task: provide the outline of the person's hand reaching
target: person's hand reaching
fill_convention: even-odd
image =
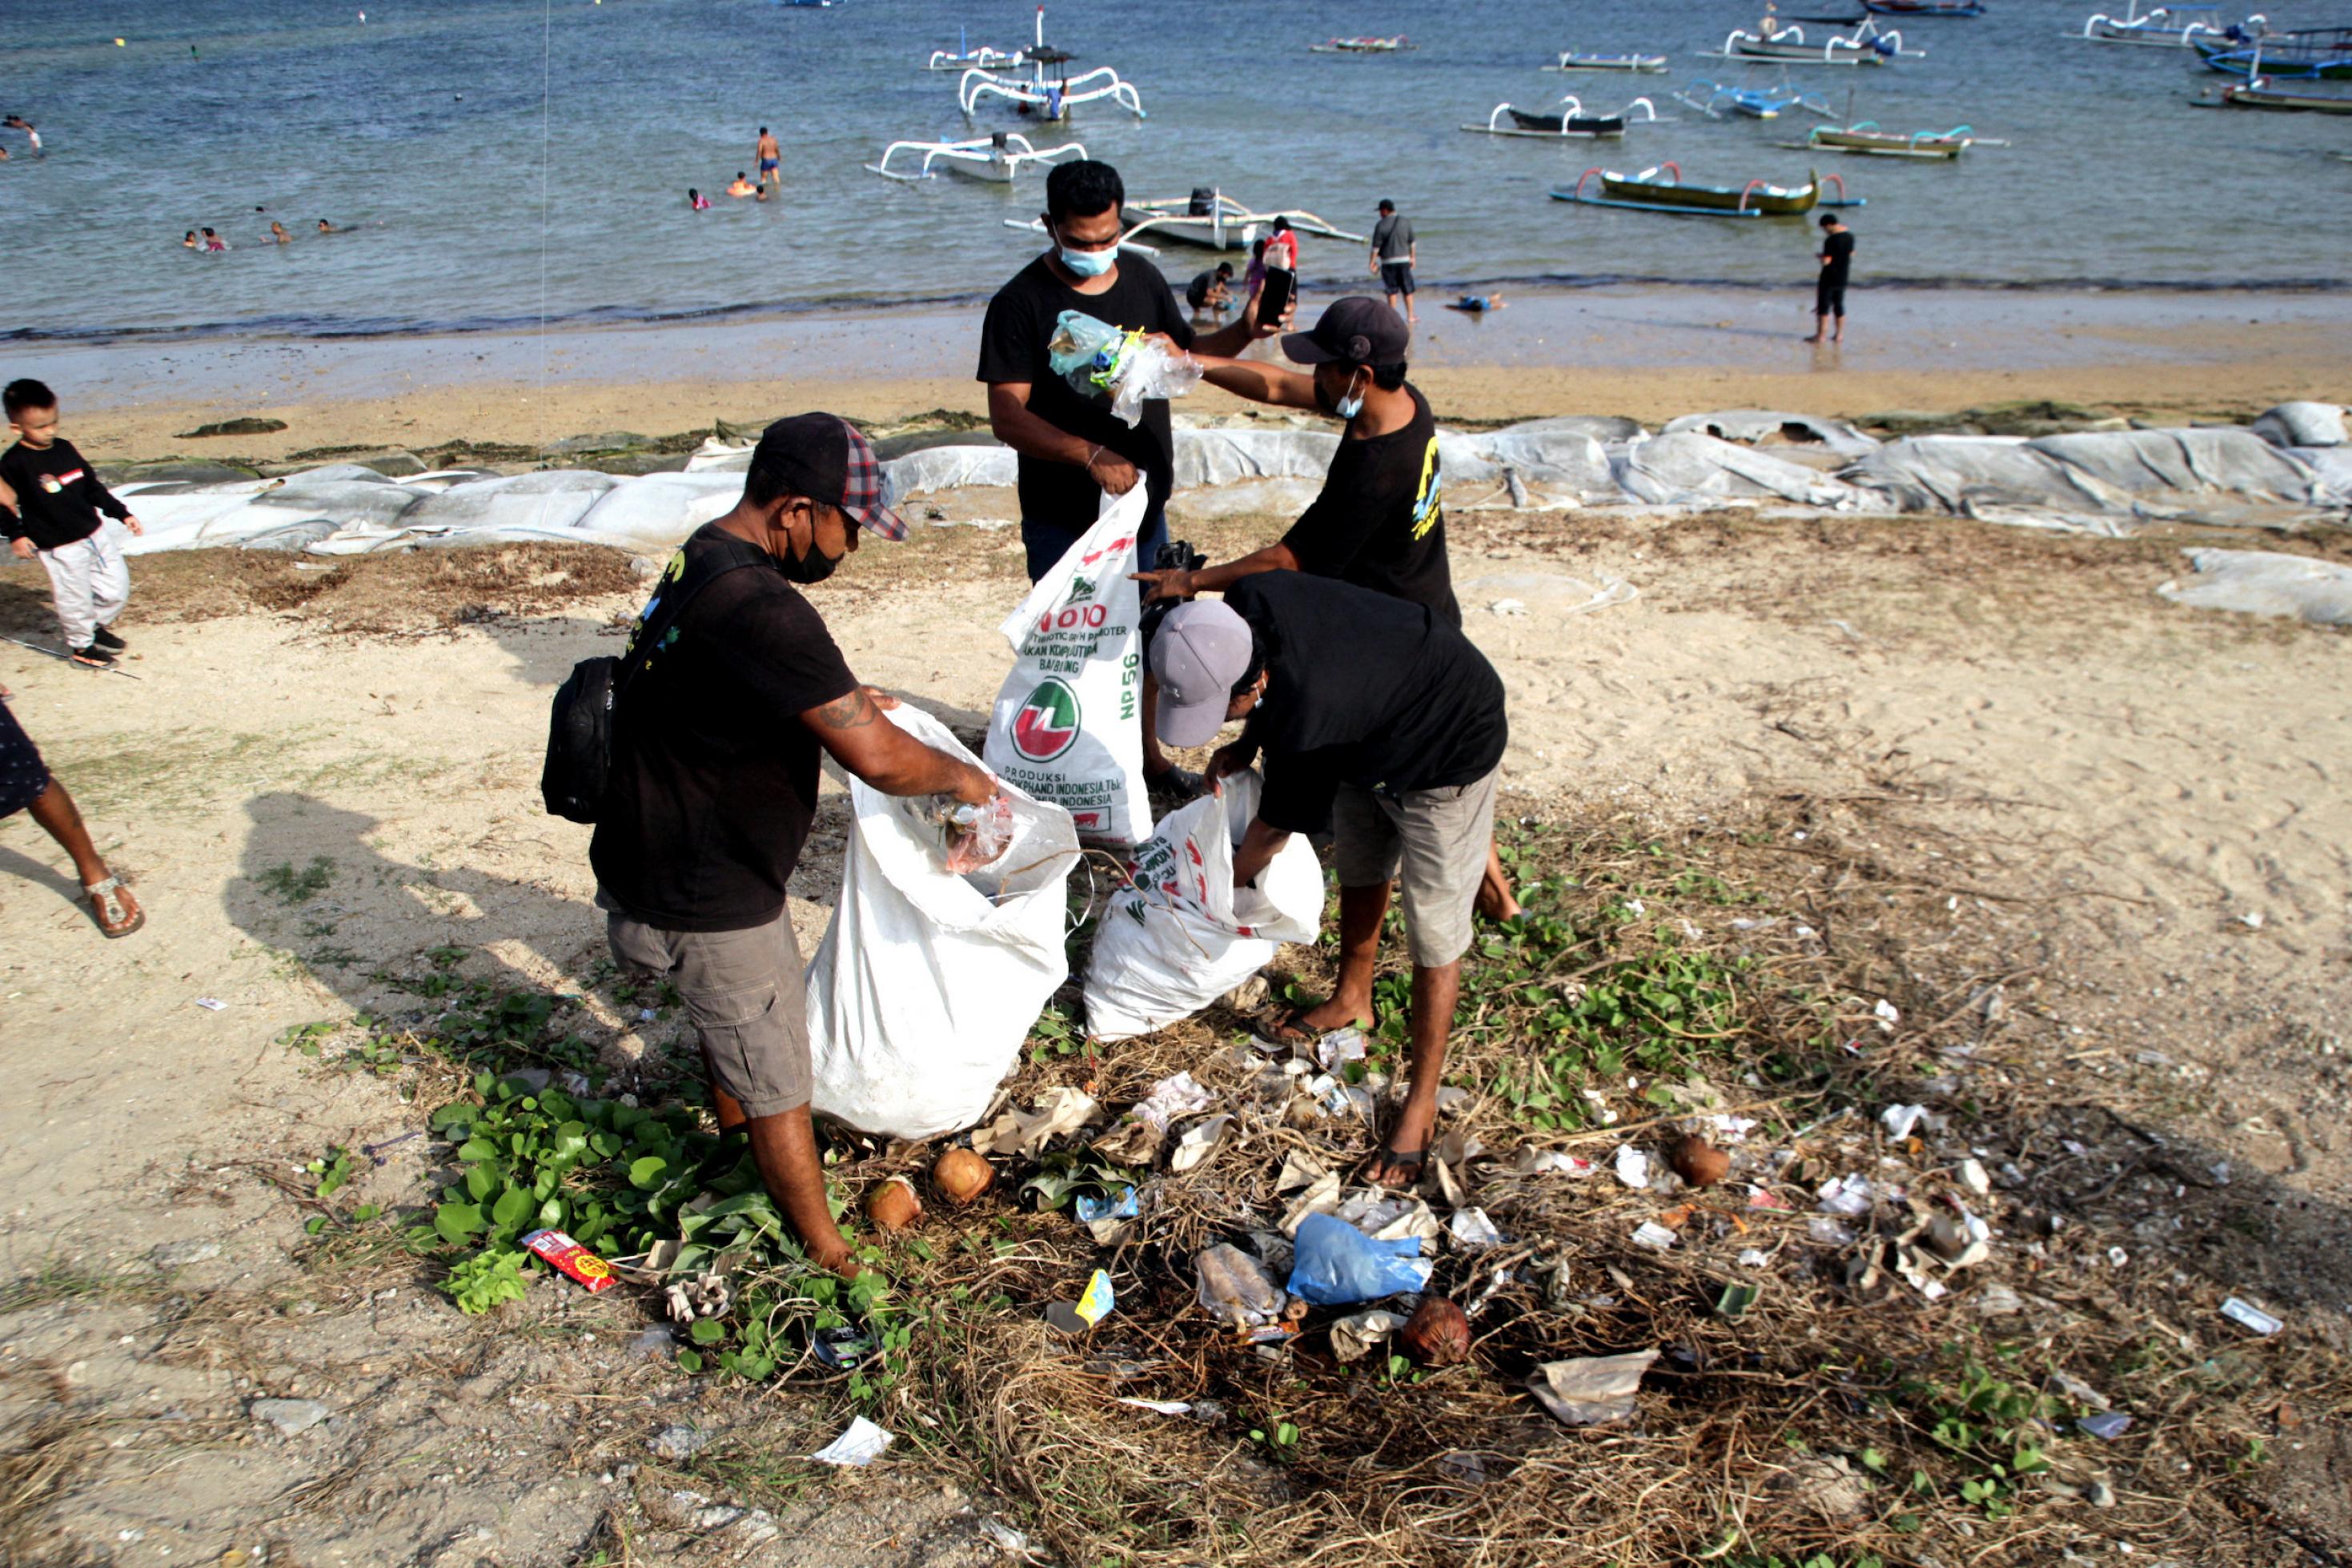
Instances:
[[[1132,580],[1144,585],[1141,602],[1150,603],[1164,600],[1181,601],[1194,597],[1196,591],[1192,571],[1172,569],[1133,573]]]

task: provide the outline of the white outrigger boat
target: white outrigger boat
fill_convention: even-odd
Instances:
[[[1011,102],[1018,112],[1058,123],[1066,119],[1069,109],[1077,104],[1108,99],[1133,113],[1139,120],[1146,117],[1137,89],[1108,66],[1073,76],[1067,71],[1075,54],[1045,45],[1043,34],[1045,8],[1039,5],[1035,16],[1035,40],[1013,68],[1025,63],[1032,74],[1025,78],[1006,74],[1003,69],[978,64],[965,70],[958,84],[959,107],[970,117],[983,98],[999,98]]]
[[[989,69],[1015,69],[1029,62],[1028,47],[1003,50],[984,46],[975,50],[970,47],[964,30],[959,27],[959,48],[954,51],[940,49],[932,51],[923,68],[929,71],[960,71],[974,68]],[[1039,42],[1042,42],[1042,5],[1038,9]]]
[[[1900,31],[1877,29],[1874,19],[1867,18],[1849,36],[1829,35],[1815,42],[1807,42],[1802,26],[1768,22],[1760,31],[1732,30],[1715,55],[1724,58],[1788,65],[1859,66],[1882,64],[1897,57],[1924,57],[1926,52],[1904,49]]]
[[[1485,124],[1466,123],[1459,128],[1465,131],[1502,137],[1528,137],[1555,140],[1565,138],[1622,138],[1636,109],[1646,123],[1659,120],[1653,102],[1646,97],[1636,98],[1615,114],[1587,114],[1578,96],[1570,93],[1560,99],[1556,111],[1548,113],[1523,111],[1507,102],[1496,105]],[[1502,123],[1507,116],[1511,123]]]
[[[1152,246],[1139,242],[1138,235],[1148,235],[1216,251],[1245,251],[1258,239],[1271,234],[1276,217],[1286,220],[1295,234],[1368,244],[1368,236],[1339,228],[1310,213],[1294,208],[1258,212],[1211,187],[1196,188],[1189,197],[1129,201],[1121,207],[1121,221],[1128,225],[1118,238],[1118,246],[1149,255],[1158,254]],[[1043,224],[1034,219],[1025,222],[1007,219],[1006,226],[1043,233]]]
[[[2101,12],[2087,18],[2077,36],[2087,41],[2148,47],[2189,47],[2197,35],[2203,34],[2218,38],[2227,37],[2231,30],[2221,24],[2218,5],[2207,4],[2170,5],[2140,13],[2137,0],[2128,0],[2126,15],[2118,18]],[[2267,17],[2255,13],[2238,25],[2240,32],[2258,37],[2267,28]]]
[[[949,141],[900,141],[890,143],[878,162],[864,166],[869,171],[888,179],[912,183],[935,178],[935,165],[950,173],[982,183],[1010,184],[1021,174],[1034,168],[1049,168],[1064,159],[1084,159],[1087,155],[1083,144],[1073,142],[1037,150],[1020,133],[999,131],[987,138]],[[921,154],[921,163],[914,173],[890,168],[891,158],[904,150]]]
[[[1309,45],[1309,52],[1333,54],[1385,54],[1417,49],[1402,34],[1390,37],[1333,37],[1324,43]]]
[[[1559,52],[1556,63],[1538,68],[1547,71],[1570,71],[1598,70],[1650,73],[1664,72],[1669,60],[1665,55],[1633,53],[1612,55],[1584,54],[1569,50]]]

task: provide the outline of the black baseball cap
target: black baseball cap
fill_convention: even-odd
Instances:
[[[1310,331],[1285,335],[1281,340],[1283,351],[1294,362],[1304,364],[1336,362],[1377,367],[1403,363],[1411,337],[1406,323],[1381,300],[1367,297],[1347,297],[1328,306]]]
[[[755,448],[751,467],[774,476],[782,490],[836,506],[864,528],[887,539],[899,541],[907,538],[907,524],[891,509],[888,478],[867,440],[848,422],[830,413],[814,413],[780,420],[767,427]]]

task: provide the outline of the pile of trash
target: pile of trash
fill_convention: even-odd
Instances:
[[[1677,418],[1654,435],[1629,421],[1579,416],[1526,422],[1492,432],[1440,434],[1448,506],[1456,511],[1598,507],[1681,508],[1759,504],[1844,512],[1946,514],[2031,527],[2121,536],[2149,521],[2188,521],[2287,530],[2343,518],[2352,505],[2352,452],[2337,406],[2289,402],[2245,427],[2096,430],[2036,437],[1923,435],[1880,443],[1846,423],[1773,411],[1729,410]],[[125,546],[131,553],[224,545],[337,555],[446,543],[564,539],[659,555],[733,504],[751,446],[732,435],[709,439],[680,472],[621,476],[576,469],[502,476],[474,468],[393,476],[359,464],[334,464],[277,479],[131,482],[117,486],[149,528]],[[1175,436],[1178,514],[1298,509],[1328,470],[1338,437],[1329,430],[1247,421],[1180,424]],[[992,441],[928,444],[883,465],[897,497],[1014,485],[1015,455]],[[1132,346],[1113,357],[1121,385],[1155,386],[1183,373],[1181,358],[1129,370]]]

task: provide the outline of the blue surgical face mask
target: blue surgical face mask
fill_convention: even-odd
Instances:
[[[1057,242],[1057,254],[1063,265],[1079,277],[1089,278],[1104,276],[1116,265],[1118,247],[1114,246],[1100,251],[1079,250]]]
[[[1350,421],[1363,411],[1365,397],[1356,390],[1357,383],[1355,376],[1351,375],[1349,392],[1336,399],[1325,400],[1319,382],[1316,389],[1317,399],[1331,413],[1344,421]]]

